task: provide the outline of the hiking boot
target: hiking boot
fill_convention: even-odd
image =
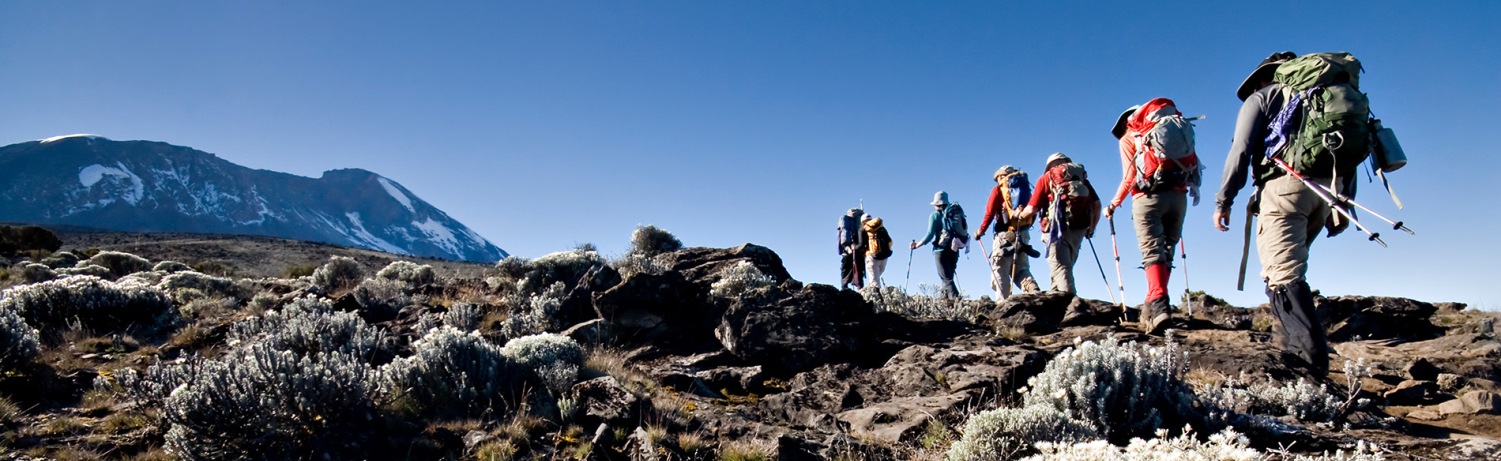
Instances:
[[[1023,292],[1028,293],[1036,293],[1041,291],[1039,285],[1034,279],[1029,277],[1023,280],[1020,285]]]
[[[1171,314],[1172,308],[1166,297],[1161,297],[1148,302],[1142,306],[1141,318],[1147,319],[1144,330],[1149,335],[1160,335],[1163,331],[1176,325],[1176,323]]]

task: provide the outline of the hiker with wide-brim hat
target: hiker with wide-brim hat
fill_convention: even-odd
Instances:
[[[1012,294],[1012,283],[1027,293],[1041,291],[1031,272],[1029,253],[1036,253],[1029,245],[1029,232],[1033,221],[1019,219],[1020,212],[1030,200],[1032,193],[1031,186],[1026,173],[1010,165],[1004,165],[993,174],[996,185],[992,189],[982,221],[974,236],[978,243],[992,222],[996,225],[992,245],[993,250],[987,257],[992,272],[991,281],[998,300],[1004,300]]]
[[[1048,157],[1044,171],[1036,182],[1031,199],[1020,214],[1020,219],[1027,220],[1037,218],[1044,236],[1050,268],[1051,291],[1077,293],[1073,273],[1073,267],[1080,253],[1083,240],[1092,236],[1100,217],[1100,201],[1081,164],[1075,163],[1065,154],[1058,152]]]
[[[1237,89],[1236,95],[1242,101],[1216,202],[1214,225],[1219,231],[1228,231],[1235,196],[1246,185],[1248,172],[1255,180],[1255,188],[1249,199],[1248,212],[1257,215],[1256,245],[1272,313],[1277,319],[1278,336],[1287,357],[1308,367],[1313,374],[1321,376],[1328,371],[1329,350],[1324,329],[1315,311],[1312,291],[1306,279],[1309,248],[1331,213],[1329,204],[1293,176],[1283,173],[1267,161],[1265,144],[1270,123],[1288,102],[1292,92],[1272,79],[1279,64],[1296,57],[1292,52],[1274,53],[1262,61]],[[1325,177],[1313,179],[1328,184],[1333,178]]]
[[[959,254],[954,241],[958,236],[948,235],[952,233],[945,230],[945,225],[948,220],[944,214],[957,205],[951,203],[947,191],[938,191],[930,204],[934,206],[935,210],[930,216],[927,234],[921,242],[911,242],[911,249],[932,243],[935,263],[941,283],[941,292],[945,298],[956,299],[960,296],[954,280]],[[962,210],[958,213],[962,216]]]
[[[1105,209],[1105,218],[1112,217],[1116,209],[1123,206],[1127,197],[1131,198],[1131,218],[1138,241],[1147,283],[1147,291],[1139,319],[1148,333],[1158,333],[1169,326],[1174,310],[1167,293],[1167,287],[1171,274],[1175,247],[1181,239],[1184,220],[1191,196],[1195,205],[1199,202],[1200,164],[1194,148],[1194,136],[1192,126],[1169,98],[1154,98],[1145,104],[1129,108],[1118,117],[1110,132],[1118,141],[1122,170],[1122,180],[1110,203]]]

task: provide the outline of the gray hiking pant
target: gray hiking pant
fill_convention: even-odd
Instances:
[[[869,271],[868,275],[870,283],[874,285],[878,289],[883,288],[882,280],[881,278],[886,268],[888,259],[878,259],[873,255],[868,254],[866,258],[866,267]]]
[[[1263,184],[1260,194],[1260,212],[1258,217],[1257,250],[1262,266],[1261,275],[1269,287],[1278,287],[1306,281],[1308,255],[1309,248],[1324,226],[1331,211],[1328,203],[1292,175],[1284,175]],[[1329,179],[1312,179],[1316,183],[1329,184]]]
[[[1077,292],[1073,271],[1074,266],[1080,253],[1081,245],[1087,231],[1083,229],[1075,230],[1064,229],[1061,241],[1049,242],[1048,260],[1050,264],[1051,276],[1051,290],[1073,294]]]
[[[1012,294],[1012,282],[1027,292],[1037,291],[1036,283],[1030,271],[1030,258],[1022,250],[1029,242],[1029,233],[1024,229],[998,232],[993,237],[993,250],[990,256],[992,275],[992,288],[997,291],[998,300],[1004,300]]]
[[[933,252],[935,259],[935,263],[937,267],[938,275],[941,280],[941,291],[946,298],[959,298],[959,293],[954,279],[958,258],[958,252],[950,249],[942,249]]]
[[[1142,257],[1142,266],[1147,267],[1157,263],[1172,264],[1174,248],[1181,239],[1184,219],[1188,205],[1186,192],[1167,191],[1156,193],[1144,193],[1133,198],[1132,207],[1132,217]]]

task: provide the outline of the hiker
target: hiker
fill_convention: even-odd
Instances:
[[[863,283],[866,248],[869,244],[866,240],[865,233],[861,228],[861,217],[865,214],[861,208],[851,208],[845,215],[841,216],[838,228],[838,250],[841,257],[841,290],[853,285],[857,290],[863,288]]]
[[[921,242],[912,242],[910,248],[914,249],[932,242],[938,274],[942,282],[941,290],[944,297],[950,299],[956,299],[960,296],[954,280],[958,257],[958,250],[967,248],[968,241],[967,226],[962,208],[957,204],[951,204],[946,191],[938,191],[931,204],[936,208],[930,218],[927,234]]]
[[[981,225],[974,235],[976,242],[980,240],[993,220],[996,232],[993,238],[993,250],[989,258],[992,274],[992,288],[996,291],[998,300],[1003,300],[1011,296],[1013,283],[1025,293],[1039,292],[1040,288],[1031,274],[1029,254],[1035,256],[1036,252],[1029,246],[1029,231],[1033,220],[1020,220],[1018,214],[1032,196],[1031,186],[1026,173],[1010,165],[1004,165],[992,175],[996,183],[991,192]]]
[[[881,277],[885,270],[888,258],[893,255],[892,240],[887,231],[881,218],[866,214],[862,222],[866,240],[870,243],[866,256],[866,266],[869,270],[869,279],[879,291],[883,287]]]
[[[1267,141],[1273,122],[1295,94],[1293,89],[1274,80],[1281,65],[1297,57],[1291,52],[1274,53],[1262,61],[1237,89],[1237,97],[1242,101],[1216,202],[1214,225],[1219,231],[1228,231],[1235,196],[1246,183],[1248,169],[1256,186],[1248,200],[1247,212],[1259,217],[1256,245],[1272,313],[1277,319],[1278,335],[1286,358],[1303,362],[1319,377],[1328,372],[1329,350],[1324,329],[1315,310],[1314,298],[1306,277],[1309,249],[1320,229],[1331,223],[1331,236],[1339,230],[1338,223],[1331,222],[1331,206],[1318,193],[1268,159]],[[1348,176],[1329,169],[1301,172],[1315,183],[1332,185],[1334,190],[1342,190]]]
[[[1094,229],[1100,218],[1100,199],[1088,180],[1085,168],[1059,151],[1048,157],[1044,172],[1037,182],[1027,207],[1023,209],[1019,219],[1024,220],[1034,219],[1039,211],[1043,212],[1040,225],[1048,251],[1051,274],[1051,291],[1077,293],[1072,270],[1079,255],[1083,239],[1092,237]]]
[[[1118,140],[1123,174],[1118,189],[1103,214],[1109,219],[1129,194],[1133,202],[1131,214],[1140,249],[1147,282],[1147,293],[1139,317],[1149,335],[1159,333],[1168,323],[1174,310],[1167,293],[1175,248],[1182,236],[1182,229],[1190,195],[1194,205],[1198,205],[1201,167],[1195,152],[1193,128],[1169,98],[1156,98],[1143,105],[1130,107],[1118,117],[1111,131]]]

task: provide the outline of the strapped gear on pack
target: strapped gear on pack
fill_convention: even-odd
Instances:
[[[949,204],[940,212],[941,226],[941,232],[937,243],[939,247],[957,251],[967,248],[970,238],[967,228],[967,222],[962,208],[957,204]]]
[[[1093,223],[1093,201],[1096,200],[1086,182],[1087,173],[1082,164],[1074,163],[1066,163],[1054,167],[1048,173],[1057,175],[1051,186],[1052,200],[1050,204],[1049,219],[1055,224],[1063,224],[1066,229],[1088,229]]]
[[[838,248],[838,254],[842,255],[846,254],[859,244],[862,231],[861,221],[864,211],[857,208],[853,208],[840,218],[837,240]]]
[[[869,253],[873,255],[877,260],[883,260],[888,258],[893,254],[892,241],[885,227],[881,218],[875,218],[865,222],[864,228],[869,238]]]
[[[1358,80],[1362,67],[1360,62],[1347,52],[1310,54],[1281,63],[1272,80],[1284,86],[1287,98],[1284,106],[1271,123],[1267,140],[1267,156],[1280,159],[1300,174],[1320,178],[1335,178],[1353,176],[1355,169],[1371,155],[1371,133],[1369,101],[1358,89]]]
[[[1019,190],[1030,186],[1029,178],[1025,172],[1017,171],[1001,177],[997,179],[1002,198],[1002,214],[1008,230],[1016,230],[1025,228],[1033,224],[1036,216],[1029,216],[1025,219],[1014,218],[1019,214],[1020,209],[1024,207],[1024,203],[1021,207],[1013,206],[1014,198],[1012,194],[1013,189]],[[1020,200],[1025,202],[1026,198]]]
[[[1195,137],[1192,123],[1181,114],[1171,99],[1156,97],[1130,115],[1128,126],[1136,148],[1132,162],[1137,173],[1133,188],[1146,192],[1158,192],[1186,186],[1197,186],[1201,183],[1200,166],[1195,149]]]

